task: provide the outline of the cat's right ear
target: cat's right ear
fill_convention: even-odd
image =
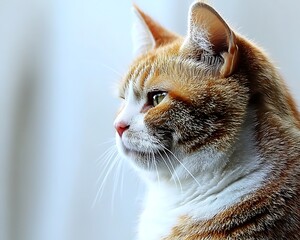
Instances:
[[[164,45],[173,41],[179,37],[164,28],[159,24],[152,19],[141,10],[134,4],[132,10],[133,12],[133,23],[132,36],[134,52],[134,56],[136,57],[146,53],[160,46]]]

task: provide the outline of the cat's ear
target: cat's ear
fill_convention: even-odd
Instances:
[[[226,77],[230,76],[233,73],[237,63],[238,53],[238,48],[235,35],[233,32],[219,14],[211,7],[201,2],[196,2],[191,6],[189,15],[188,36],[182,48],[187,48],[191,52],[198,55],[197,58],[207,62],[210,64],[214,64],[218,65],[221,76]]]
[[[142,11],[135,5],[133,7],[133,23],[132,36],[134,52],[134,56],[138,56],[143,54],[153,49],[171,42],[175,40],[178,36],[165,29],[161,25],[157,23]]]

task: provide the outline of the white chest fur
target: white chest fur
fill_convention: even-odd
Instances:
[[[253,143],[251,125],[244,127],[239,140],[230,156],[219,154],[216,159],[212,159],[210,154],[210,162],[216,162],[204,170],[203,172],[199,166],[199,159],[203,158],[203,153],[198,153],[181,161],[186,166],[179,165],[176,170],[177,174],[182,181],[180,187],[173,182],[167,181],[161,178],[159,182],[150,182],[148,192],[145,203],[145,208],[141,216],[138,235],[138,240],[158,240],[168,235],[181,217],[188,216],[196,220],[204,220],[210,218],[227,207],[231,206],[240,201],[241,197],[246,195],[260,187],[268,172],[267,166],[262,165],[262,159],[258,156]],[[194,177],[185,175],[187,168]]]
[[[145,204],[146,204],[145,208],[141,216],[139,230],[138,240],[156,240],[160,239],[168,233],[176,223],[177,219],[180,214],[176,208],[177,208],[178,203],[175,198],[173,198],[169,195],[163,189],[168,189],[164,187],[160,186],[159,189],[153,189],[149,191],[146,200]]]

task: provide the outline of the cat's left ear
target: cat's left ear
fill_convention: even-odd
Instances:
[[[149,51],[161,46],[169,43],[173,41],[179,37],[164,28],[159,24],[152,19],[142,11],[135,5],[133,7],[133,18],[134,16],[133,23],[132,36],[134,52],[134,56],[138,56],[146,53]]]
[[[233,32],[222,18],[212,7],[200,2],[196,2],[191,6],[189,15],[188,36],[182,48],[187,53],[207,63],[211,65],[215,64],[216,66],[211,67],[217,67],[220,75],[224,77],[230,76],[234,71],[236,67],[238,55],[238,47],[235,35]]]

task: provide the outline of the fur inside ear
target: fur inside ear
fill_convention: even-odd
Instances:
[[[142,11],[136,6],[134,5],[133,11],[134,18],[133,35],[132,33],[133,38],[134,50],[135,56],[141,55],[153,49],[167,44],[172,42],[178,38],[177,35],[167,30]]]
[[[132,39],[133,43],[133,53],[135,57],[144,54],[150,50],[154,49],[155,47],[155,40],[145,21],[140,13],[135,6],[132,8],[133,16]]]
[[[238,48],[235,35],[222,18],[212,7],[200,2],[196,2],[191,6],[189,15],[188,36],[183,46],[186,52],[194,57],[211,65],[217,65],[220,74],[224,77],[228,77],[233,73],[236,66],[238,53]]]
[[[154,49],[155,47],[155,40],[152,34],[143,17],[136,7],[132,7],[133,17],[133,26],[132,31],[133,51],[134,57],[144,54],[150,50]]]

